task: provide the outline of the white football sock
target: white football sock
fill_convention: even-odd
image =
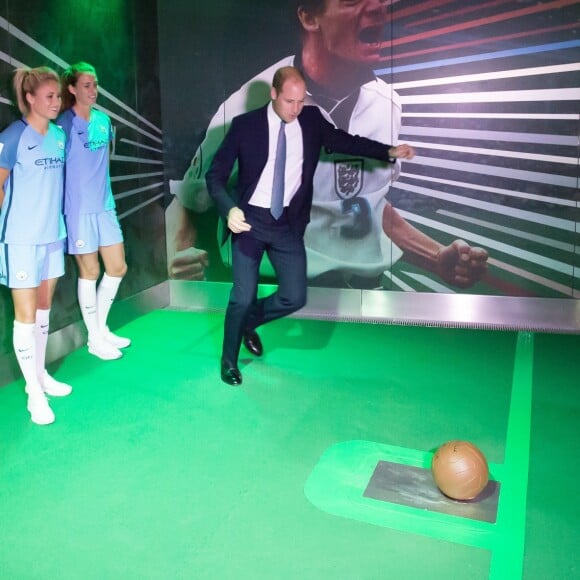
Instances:
[[[45,369],[46,352],[49,330],[49,321],[50,309],[45,310],[37,309],[36,314],[35,333],[36,359],[37,376],[39,379],[44,375]]]
[[[49,323],[50,309],[43,310],[37,309],[36,313],[35,336],[37,377],[40,385],[45,393],[52,396],[67,396],[72,391],[72,387],[53,378],[47,371],[45,367],[46,363],[46,353],[49,331]]]
[[[27,408],[30,413],[32,421],[37,424],[44,425],[54,422],[55,418],[38,380],[37,369],[35,335],[35,323],[22,323],[15,320],[13,330],[13,342],[15,354],[26,383],[25,390],[28,396]]]
[[[111,307],[116,296],[123,277],[113,277],[104,273],[97,291],[97,314],[99,331],[104,334],[107,329],[107,320]]]
[[[35,323],[23,323],[15,320],[13,327],[13,342],[14,350],[20,368],[27,385],[32,389],[36,387],[40,390],[40,386],[37,375],[37,363],[35,333]]]
[[[89,341],[100,336],[100,332],[98,323],[97,308],[97,299],[96,280],[92,280],[79,278],[77,288],[78,298],[83,320],[87,329]]]

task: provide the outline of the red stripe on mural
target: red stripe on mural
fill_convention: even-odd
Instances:
[[[540,295],[524,288],[520,286],[506,281],[487,272],[482,281],[496,290],[499,290],[501,294],[505,296],[526,297],[536,297]]]
[[[577,22],[564,25],[521,32],[508,35],[504,35],[473,40],[425,49],[405,52],[403,53],[394,53],[384,57],[380,60],[386,60],[404,58],[428,54],[463,48],[476,45],[483,46],[487,44],[505,40],[510,40],[527,36],[535,35],[576,28],[580,25]]]
[[[463,23],[453,25],[412,35],[382,43],[382,48],[386,48],[418,41],[451,33],[488,25],[499,22],[522,17],[532,14],[544,12],[576,4],[580,4],[580,0],[554,0],[554,1],[504,13]]]
[[[426,10],[433,8],[438,8],[451,3],[455,2],[457,0],[430,0],[428,1],[417,2],[415,5],[406,8],[400,9],[393,9],[392,16],[393,20],[410,16],[418,13],[422,13]]]
[[[512,0],[494,0],[486,3],[477,4],[448,13],[440,14],[427,18],[409,23],[405,26],[420,26],[440,20],[453,18],[459,15],[468,14],[472,12],[480,12],[484,9],[489,8],[508,3],[513,3]]]

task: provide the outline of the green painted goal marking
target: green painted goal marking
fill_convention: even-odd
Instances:
[[[311,503],[328,513],[406,532],[425,535],[437,539],[455,542],[492,551],[489,580],[521,578],[525,536],[525,514],[529,459],[533,357],[533,335],[527,332],[518,334],[516,349],[504,460],[503,464],[490,464],[490,476],[501,483],[496,524],[372,499],[362,495],[378,462],[385,461],[429,469],[433,453],[392,446],[369,441],[348,441],[334,445],[324,453],[305,485],[305,495]]]

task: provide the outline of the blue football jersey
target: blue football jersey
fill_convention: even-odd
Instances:
[[[53,123],[49,123],[48,132],[43,135],[30,126],[24,118],[9,125],[0,135],[0,167],[11,171],[4,185],[4,199],[0,213],[0,243],[37,245],[51,243],[64,238],[66,234],[62,212],[63,200],[65,149],[65,135],[62,129]]]
[[[76,114],[72,108],[62,113],[57,120],[64,130],[67,137],[66,158],[65,202],[64,211],[67,216],[107,211],[116,208],[110,183],[109,168],[109,146],[113,137],[111,122],[107,114],[92,108],[89,122]]]

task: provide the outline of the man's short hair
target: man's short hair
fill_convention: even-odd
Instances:
[[[295,67],[291,66],[286,66],[278,69],[275,73],[273,78],[272,85],[278,95],[282,90],[282,88],[285,82],[289,79],[301,80],[305,82],[304,76],[300,70]]]

